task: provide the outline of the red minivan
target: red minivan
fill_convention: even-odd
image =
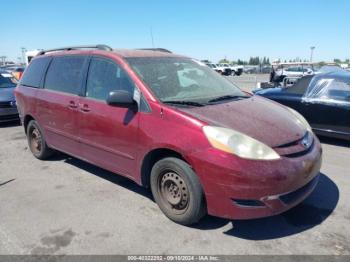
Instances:
[[[304,200],[313,190],[317,184],[322,152],[320,143],[303,117],[294,110],[263,98],[249,95],[199,61],[172,53],[165,49],[113,50],[107,46],[72,47],[43,51],[32,60],[16,89],[17,104],[31,151],[37,159],[47,159],[56,149],[128,178],[145,187],[150,187],[155,200],[165,215],[175,222],[186,225],[195,223],[206,214],[232,219],[248,219],[274,215],[287,210]]]

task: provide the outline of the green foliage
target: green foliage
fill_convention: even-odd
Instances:
[[[218,61],[220,62],[217,63],[230,63],[230,61],[225,58]]]

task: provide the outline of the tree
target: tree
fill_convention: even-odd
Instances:
[[[238,65],[244,65],[248,62],[246,62],[240,59],[238,59],[237,62]]]
[[[336,59],[336,57],[333,61],[338,64],[341,64],[342,63],[340,59]]]
[[[218,64],[219,63],[230,63],[229,60],[228,60],[226,58],[219,60]]]

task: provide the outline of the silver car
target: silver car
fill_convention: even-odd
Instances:
[[[12,75],[5,71],[0,71],[0,123],[19,120],[19,119],[14,92],[16,85],[16,81],[14,77]]]

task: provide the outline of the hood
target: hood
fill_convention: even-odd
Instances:
[[[178,110],[182,111],[213,126],[219,126],[229,128],[238,131],[264,143],[269,146],[273,147],[288,143],[300,139],[305,135],[306,129],[297,124],[295,116],[286,108],[274,102],[258,96],[253,96],[251,98],[213,105],[210,105],[202,107],[178,108]]]
[[[14,93],[15,87],[11,88],[0,88],[0,102],[2,102],[15,101],[15,97]]]
[[[269,95],[280,94],[282,92],[282,88],[278,87],[274,87],[272,88],[268,88],[253,90],[254,95],[255,94],[262,95]]]

